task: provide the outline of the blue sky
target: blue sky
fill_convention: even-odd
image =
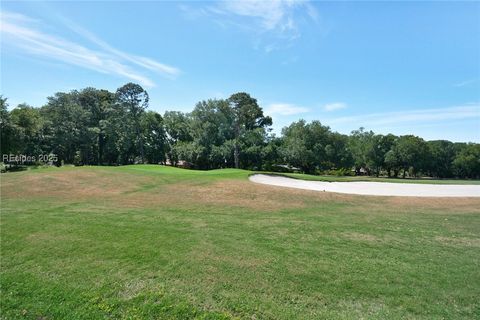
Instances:
[[[1,93],[8,98],[12,107],[23,101],[38,107],[44,104],[47,96],[59,91],[66,91],[90,86],[113,90],[130,81],[140,83],[150,94],[150,108],[162,113],[166,110],[191,111],[198,100],[212,98],[227,98],[232,92],[245,91],[257,98],[264,110],[274,118],[274,131],[279,133],[282,127],[298,119],[319,120],[336,131],[347,133],[361,126],[379,133],[414,134],[430,139],[443,139],[480,142],[480,2],[319,2],[297,1],[252,1],[231,2],[87,1],[17,2],[1,1]]]

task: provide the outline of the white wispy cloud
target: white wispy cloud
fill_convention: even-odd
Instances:
[[[137,65],[150,70],[167,75],[172,76],[176,76],[180,74],[180,70],[174,67],[164,64],[158,62],[150,58],[136,55],[129,54],[113,47],[98,37],[94,34],[78,25],[72,21],[62,17],[62,20],[67,27],[76,33],[80,35],[98,46],[108,52],[118,57]]]
[[[480,104],[477,103],[460,106],[456,106],[445,108],[410,110],[390,112],[359,115],[326,119],[325,122],[336,125],[339,124],[354,124],[358,127],[362,126],[366,127],[404,125],[411,125],[421,123],[421,124],[444,121],[448,121],[466,119],[476,119],[480,122]]]
[[[303,5],[304,1],[293,1],[277,0],[273,1],[255,0],[245,0],[241,1],[224,1],[220,2],[217,12],[223,12],[246,17],[257,19],[265,30],[274,30],[276,29],[283,32],[289,30],[291,30],[295,28],[292,11],[297,7]]]
[[[71,22],[66,23],[67,27],[88,40],[101,49],[93,50],[85,46],[45,32],[40,31],[41,24],[38,20],[13,12],[1,11],[1,18],[0,31],[2,38],[2,45],[12,46],[21,49],[23,53],[27,53],[49,59],[58,61],[103,73],[124,77],[148,87],[154,87],[154,83],[150,78],[133,68],[133,65],[168,76],[175,76],[181,73],[178,69],[158,62],[150,58],[128,54],[114,48],[93,34]]]
[[[273,115],[279,115],[284,116],[300,114],[309,112],[309,109],[304,107],[297,106],[292,104],[282,103],[275,103],[267,106],[265,110],[266,114]]]
[[[347,104],[340,102],[336,102],[334,103],[330,103],[323,106],[323,110],[329,112],[343,109],[347,108]]]
[[[308,0],[223,0],[199,9],[181,4],[179,7],[185,14],[189,18],[207,17],[223,27],[233,26],[250,33],[256,37],[254,47],[263,49],[267,53],[286,46],[290,46],[290,42],[302,36],[298,21],[302,18],[306,17],[315,22],[319,20],[319,15],[315,7],[308,3]]]

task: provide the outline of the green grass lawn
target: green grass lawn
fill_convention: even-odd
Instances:
[[[1,297],[0,301],[1,319],[348,319],[480,319],[480,199],[463,199],[364,197],[274,187],[250,183],[247,178],[251,172],[240,170],[193,171],[159,166],[139,165],[119,167],[92,167],[40,169],[1,175]]]

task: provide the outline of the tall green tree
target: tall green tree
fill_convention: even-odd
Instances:
[[[454,175],[452,163],[454,160],[457,152],[455,147],[453,143],[449,141],[443,140],[437,140],[435,141],[429,141],[427,142],[431,156],[428,160],[427,166],[429,172],[431,176],[440,178],[444,178],[453,177]]]
[[[89,117],[87,122],[87,126],[90,134],[88,135],[93,139],[90,141],[85,141],[83,148],[83,153],[92,153],[85,156],[85,160],[90,159],[89,164],[102,164],[105,160],[104,158],[106,142],[106,124],[112,111],[115,98],[115,95],[107,90],[97,90],[99,89],[89,87],[84,89],[79,92],[78,100],[83,109],[89,113]]]
[[[393,176],[397,178],[402,166],[401,158],[397,152],[396,148],[392,148],[392,149],[388,151],[385,155],[384,164],[388,174],[388,177],[391,177],[393,171]]]
[[[268,171],[272,171],[277,170],[278,166],[284,163],[281,154],[281,150],[283,142],[282,138],[272,135],[267,137],[266,143],[262,150],[262,169]]]
[[[44,127],[43,119],[40,114],[40,110],[26,104],[20,104],[10,112],[11,123],[16,127],[16,139],[18,143],[18,147],[17,152],[28,155],[37,156],[49,150],[43,150],[42,146],[43,144],[43,125]]]
[[[247,132],[259,128],[265,128],[272,125],[272,120],[269,116],[265,116],[261,107],[258,105],[257,100],[252,97],[247,93],[243,92],[239,92],[231,95],[228,100],[229,103],[233,112],[234,145],[234,162],[235,168],[239,168],[240,164],[241,140]]]
[[[104,136],[104,145],[102,158],[102,162],[110,165],[119,164],[129,164],[134,163],[135,157],[138,153],[138,148],[135,148],[135,132],[132,127],[131,121],[127,112],[122,106],[115,102],[107,112],[107,116],[105,120],[100,121],[100,127]]]
[[[371,171],[369,164],[369,156],[371,156],[374,142],[374,138],[375,134],[371,131],[365,131],[363,127],[362,127],[357,130],[352,131],[350,136],[349,143],[349,148],[352,154],[353,159],[354,163],[354,167],[356,175],[359,175],[362,168],[366,170],[369,175]]]
[[[194,143],[198,146],[197,150],[203,151],[197,155],[196,164],[198,168],[215,168],[220,166],[226,162],[230,158],[228,154],[224,154],[225,158],[219,158],[219,151],[225,151],[225,142],[234,139],[234,133],[232,129],[233,119],[234,115],[227,101],[223,100],[209,100],[198,102],[190,115],[191,121],[190,132]],[[215,149],[215,155],[211,154]]]
[[[191,133],[191,123],[192,121],[190,116],[182,112],[176,111],[165,111],[163,118],[167,139],[167,153],[168,159],[174,166],[178,161],[180,156],[176,147],[178,143],[183,142],[189,142],[193,141]]]
[[[164,163],[166,159],[166,144],[167,146],[165,127],[164,129],[163,119],[161,115],[156,112],[152,111],[148,111],[143,114],[141,118],[142,135],[144,136],[144,142],[145,156],[148,163]]]
[[[353,165],[353,158],[351,152],[349,148],[349,140],[347,135],[342,134],[335,132],[329,132],[327,143],[325,147],[325,159],[322,166],[325,169],[346,169],[350,170]]]
[[[469,143],[464,146],[458,153],[453,161],[453,169],[458,177],[465,178],[480,178],[480,144]]]
[[[334,156],[332,153],[333,148],[330,142],[331,135],[330,128],[321,124],[318,120],[307,124],[305,120],[298,120],[282,130],[283,142],[280,148],[280,153],[288,164],[299,168],[306,173],[314,173],[316,169],[321,169],[324,165],[329,166],[328,161],[328,157],[333,158]],[[326,156],[329,151],[330,155]]]
[[[50,151],[58,156],[58,162],[74,163],[77,153],[81,148],[80,146],[85,139],[90,139],[90,134],[87,126],[89,115],[88,111],[82,108],[78,102],[78,91],[72,91],[69,93],[58,92],[54,96],[48,97],[48,104],[41,108],[40,112],[45,122],[45,137],[47,144],[51,147]]]
[[[405,178],[407,170],[408,171],[411,169],[412,174],[415,176],[420,172],[425,170],[427,167],[427,162],[429,158],[429,151],[428,146],[425,141],[421,138],[413,135],[406,135],[398,138],[393,148],[396,155],[398,159],[400,165],[403,170],[403,178]]]
[[[128,83],[123,86],[117,89],[116,94],[116,99],[117,103],[121,105],[127,112],[132,123],[132,128],[135,133],[135,143],[140,153],[141,162],[143,163],[145,159],[144,153],[144,149],[143,136],[141,135],[141,131],[140,120],[142,115],[148,107],[149,101],[149,96],[147,92],[140,85],[133,83]]]
[[[374,173],[378,177],[382,169],[386,169],[385,158],[386,154],[390,151],[394,144],[396,140],[396,136],[391,134],[385,135],[378,135],[374,134],[373,136],[370,136],[370,139],[367,144],[366,149],[366,164],[369,169],[369,171]]]
[[[10,114],[8,110],[8,106],[7,98],[0,95],[0,137],[1,135],[0,142],[0,154],[8,154],[15,151],[16,139],[16,133],[15,127],[11,121]]]

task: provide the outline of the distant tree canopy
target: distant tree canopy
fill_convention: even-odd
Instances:
[[[314,173],[318,170],[324,170],[351,167],[353,163],[351,153],[347,147],[348,137],[337,133],[331,132],[329,127],[323,125],[318,121],[313,121],[308,124],[303,120],[291,124],[290,126],[283,128],[282,132],[283,136],[280,144],[279,151],[281,158],[290,165],[300,168],[303,172],[310,173]]]
[[[129,83],[118,89],[115,93],[94,88],[87,88],[66,93],[59,92],[48,98],[48,103],[38,109],[23,103],[8,112],[8,99],[0,95],[1,154],[55,154],[58,158],[57,164],[94,165],[120,165],[138,163],[169,163],[173,165],[183,164],[198,169],[210,169],[230,167],[273,171],[288,168],[311,174],[319,173],[385,175],[396,177],[407,177],[428,176],[442,178],[458,177],[463,178],[480,178],[480,144],[470,143],[455,143],[443,140],[427,141],[412,135],[401,136],[376,134],[361,128],[347,135],[334,132],[319,121],[308,122],[299,119],[283,129],[280,138],[271,133],[272,119],[264,114],[256,99],[244,92],[232,94],[228,99],[199,101],[191,112],[166,111],[163,116],[154,111],[147,111],[149,104],[149,95],[139,84]]]

